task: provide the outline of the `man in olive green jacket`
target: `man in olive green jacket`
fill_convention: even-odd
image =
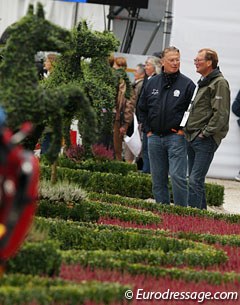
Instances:
[[[192,207],[203,209],[207,208],[205,193],[205,178],[216,151],[222,140],[227,134],[229,127],[230,99],[230,92],[228,83],[223,76],[218,67],[218,55],[214,50],[205,48],[199,51],[195,60],[196,71],[202,75],[198,83],[197,92],[188,110],[185,114],[185,122],[183,118],[182,124],[188,144],[189,187],[188,198],[188,205]]]

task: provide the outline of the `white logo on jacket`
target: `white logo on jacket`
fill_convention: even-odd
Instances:
[[[159,90],[157,89],[153,89],[152,94],[152,95],[156,95],[159,94]]]
[[[177,90],[174,90],[173,96],[175,97],[179,97],[180,95],[180,90],[176,89]]]

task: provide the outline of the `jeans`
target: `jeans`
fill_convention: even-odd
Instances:
[[[144,132],[143,132],[142,149],[142,153],[143,165],[142,172],[145,173],[150,173],[150,165],[148,149],[148,138],[146,133]]]
[[[205,190],[205,178],[207,174],[209,168],[214,156],[214,154],[218,147],[212,136],[204,138],[197,137],[192,141],[187,144],[188,158],[189,182],[188,205],[192,207],[196,207],[200,209],[207,209]]]
[[[51,142],[51,133],[47,132],[44,136],[43,140],[41,144],[41,154],[45,154],[48,150]]]
[[[168,174],[170,175],[172,186],[173,197],[175,205],[187,206],[187,181],[186,177],[187,169],[187,158],[186,141],[183,135],[174,134],[170,134],[162,137],[154,134],[148,138],[148,144],[150,164],[152,179],[153,188],[152,186],[153,193],[155,200],[159,203],[170,204],[170,196],[168,186]]]

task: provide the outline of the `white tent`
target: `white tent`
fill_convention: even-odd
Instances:
[[[181,52],[181,71],[196,82],[201,76],[195,72],[195,68],[193,61],[199,49],[205,47],[209,47],[215,49],[219,56],[219,65],[222,72],[230,84],[232,101],[240,88],[240,62],[239,58],[240,50],[240,45],[239,41],[240,33],[240,20],[239,18],[240,4],[239,0],[231,0],[230,2],[223,0],[203,0],[200,2],[196,0],[175,0],[173,7],[173,23],[171,39],[171,44],[177,46]],[[231,113],[230,120],[230,130],[227,136],[223,141],[216,153],[208,174],[209,177],[229,178],[233,178],[238,172],[240,168],[240,129],[237,124],[235,115]]]
[[[95,30],[101,31],[105,29],[105,22],[106,18],[105,16],[108,12],[108,6],[95,4],[79,3],[64,2],[60,1],[48,0],[0,0],[0,36],[8,26],[18,20],[26,14],[29,4],[33,4],[36,6],[37,2],[41,2],[44,6],[44,10],[46,14],[46,18],[59,25],[68,29],[70,29],[74,26],[75,22],[81,19],[86,19],[89,21],[93,21],[89,25]]]

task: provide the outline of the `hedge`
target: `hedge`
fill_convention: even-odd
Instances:
[[[112,251],[133,250],[148,250],[146,251],[155,250],[162,251],[169,254],[170,252],[175,253],[184,252],[187,257],[190,251],[200,252],[197,254],[201,256],[201,251],[206,251],[207,248],[214,253],[215,249],[205,245],[187,240],[182,240],[159,235],[150,234],[151,230],[149,230],[149,234],[141,234],[141,231],[125,230],[121,228],[114,230],[109,229],[95,225],[90,226],[79,223],[69,221],[45,219],[43,218],[38,218],[36,224],[39,229],[47,230],[50,238],[54,238],[59,241],[62,250],[68,250],[72,249],[81,250],[108,250]],[[221,251],[221,258],[223,258],[225,254]]]
[[[125,176],[119,174],[92,172],[84,170],[77,170],[66,168],[58,168],[58,178],[62,181],[66,180],[77,184],[81,187],[89,191],[92,191],[102,193],[118,194],[122,196],[145,199],[152,198],[152,186],[151,179],[150,175],[133,174],[129,174]],[[224,191],[224,187],[216,184],[206,184],[206,192],[207,204],[212,205],[219,206],[223,204]],[[50,168],[45,166],[41,166],[41,175],[42,179],[50,179]]]
[[[37,213],[36,213],[38,216],[54,218],[58,217],[62,219],[68,220],[68,219],[76,221],[91,222],[96,222],[98,221],[100,216],[99,209],[93,202],[83,202],[85,201],[75,204],[77,203],[72,202],[68,203],[63,202],[59,202],[48,200],[43,200],[43,199],[39,201],[38,206]]]
[[[132,172],[137,172],[137,165],[135,164],[128,164],[130,163],[115,160],[113,161],[96,161],[92,159],[88,159],[84,161],[77,163],[67,158],[63,157],[59,157],[58,162],[57,160],[58,166],[68,168],[75,169],[79,169],[86,170],[94,172],[99,172],[112,173],[126,175]]]
[[[47,241],[25,243],[21,249],[16,256],[11,259],[7,262],[7,271],[10,272],[27,274],[38,275],[46,275],[51,276],[59,274],[61,263],[62,262],[61,255],[59,251],[59,246],[56,241],[46,240]]]
[[[119,283],[102,283],[95,281],[85,281],[77,284],[73,282],[56,279],[42,278],[35,276],[16,274],[12,274],[8,275],[4,275],[0,280],[0,305],[21,305],[37,303],[39,305],[53,304],[66,305],[81,305],[88,301],[94,302],[97,304],[109,304],[113,302],[122,302],[126,290],[131,289],[131,287],[118,284]]]
[[[227,256],[224,251],[215,249],[212,247],[200,244],[196,244],[194,249],[188,248],[181,251],[171,251],[165,252],[161,250],[142,249],[138,250],[121,250],[117,251],[107,250],[72,250],[60,251],[57,245],[52,243],[53,247],[48,246],[51,241],[37,242],[27,242],[15,257],[8,261],[7,268],[7,272],[37,275],[47,275],[49,276],[58,275],[60,270],[60,265],[63,261],[67,264],[80,264],[84,266],[107,268],[110,261],[123,261],[132,264],[138,263],[145,264],[152,266],[165,266],[169,265],[174,266],[200,266],[204,268],[214,265],[218,265],[226,262]],[[48,251],[43,249],[48,247]]]
[[[143,211],[128,207],[121,206],[116,204],[112,204],[101,202],[86,201],[86,200],[79,203],[72,202],[72,203],[61,202],[57,202],[49,200],[40,200],[38,204],[38,208],[37,213],[38,216],[55,218],[57,217],[65,220],[70,219],[76,221],[93,222],[97,222],[100,216],[105,217],[112,219],[119,219],[123,221],[127,221],[139,224],[158,224],[161,220],[159,216],[152,213],[148,211]]]
[[[89,192],[87,196],[89,200],[94,200],[122,205],[132,207],[139,209],[143,209],[155,212],[165,213],[186,216],[190,216],[205,217],[214,219],[219,220],[223,220],[230,223],[240,223],[240,215],[236,214],[231,214],[217,213],[205,210],[195,209],[197,208],[174,206],[176,205],[168,205],[160,204],[153,202],[146,201],[141,199],[125,197],[123,196],[104,193]]]
[[[181,252],[174,252],[170,251],[166,253],[161,250],[147,250],[143,249],[139,250],[122,250],[118,251],[102,250],[88,251],[84,250],[78,251],[77,250],[61,251],[63,259],[67,264],[74,264],[78,263],[84,266],[99,267],[104,268],[109,265],[109,261],[122,261],[133,264],[140,263],[152,266],[164,266],[171,265],[171,267],[176,266],[200,266],[203,268],[217,264],[218,265],[227,262],[227,255],[222,250],[217,250],[212,247],[200,245],[196,245],[196,249],[186,249]]]

